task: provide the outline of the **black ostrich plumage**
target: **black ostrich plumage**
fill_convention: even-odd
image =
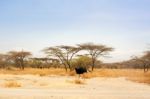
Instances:
[[[79,73],[79,75],[87,72],[87,69],[84,67],[76,67],[75,70],[78,75]]]

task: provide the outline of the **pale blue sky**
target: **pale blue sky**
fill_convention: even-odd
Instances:
[[[19,50],[24,49],[33,52],[33,56],[41,56],[43,53],[39,51],[46,47],[64,44],[68,45],[72,45],[80,43],[91,42],[102,44],[106,44],[106,45],[114,47],[115,51],[110,54],[113,57],[104,59],[105,62],[112,62],[125,60],[129,59],[133,55],[140,55],[143,51],[147,49],[147,44],[150,43],[150,0],[0,0],[0,52],[4,53],[10,50]]]

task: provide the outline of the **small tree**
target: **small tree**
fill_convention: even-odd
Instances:
[[[23,70],[24,70],[24,64],[25,58],[26,58],[31,55],[31,53],[26,51],[12,51],[8,52],[8,54],[10,58],[16,65],[17,66],[21,67],[19,68]]]
[[[149,68],[150,64],[150,51],[146,51],[144,55],[142,56],[140,60],[143,62],[144,66],[144,72],[147,72]]]
[[[145,72],[147,72],[149,68],[150,64],[150,51],[146,51],[142,57],[138,57],[134,56],[132,60],[133,60],[137,63],[139,64],[137,65],[142,64],[144,71]]]
[[[113,48],[112,47],[108,47],[104,45],[99,45],[91,43],[87,43],[83,44],[79,44],[77,45],[81,48],[80,49],[88,51],[88,55],[92,56],[91,57],[92,63],[92,71],[93,71],[95,66],[96,60],[98,57],[103,56],[107,54],[109,54],[107,53],[113,50]]]
[[[85,55],[81,55],[79,56],[77,57],[79,58],[74,59],[72,63],[73,63],[74,67],[76,67],[76,66],[89,68],[91,64],[91,58]]]

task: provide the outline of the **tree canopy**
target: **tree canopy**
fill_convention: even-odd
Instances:
[[[108,47],[104,45],[98,44],[88,43],[86,43],[82,44],[78,44],[79,48],[83,50],[85,50],[89,53],[87,54],[90,55],[92,60],[92,72],[95,66],[96,59],[101,56],[103,56],[107,54],[109,53],[107,52],[113,51],[113,48],[112,47]]]

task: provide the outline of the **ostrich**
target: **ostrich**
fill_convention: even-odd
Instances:
[[[87,68],[85,67],[76,67],[75,70],[77,75],[78,74],[80,78],[80,73],[81,74],[87,73]]]

